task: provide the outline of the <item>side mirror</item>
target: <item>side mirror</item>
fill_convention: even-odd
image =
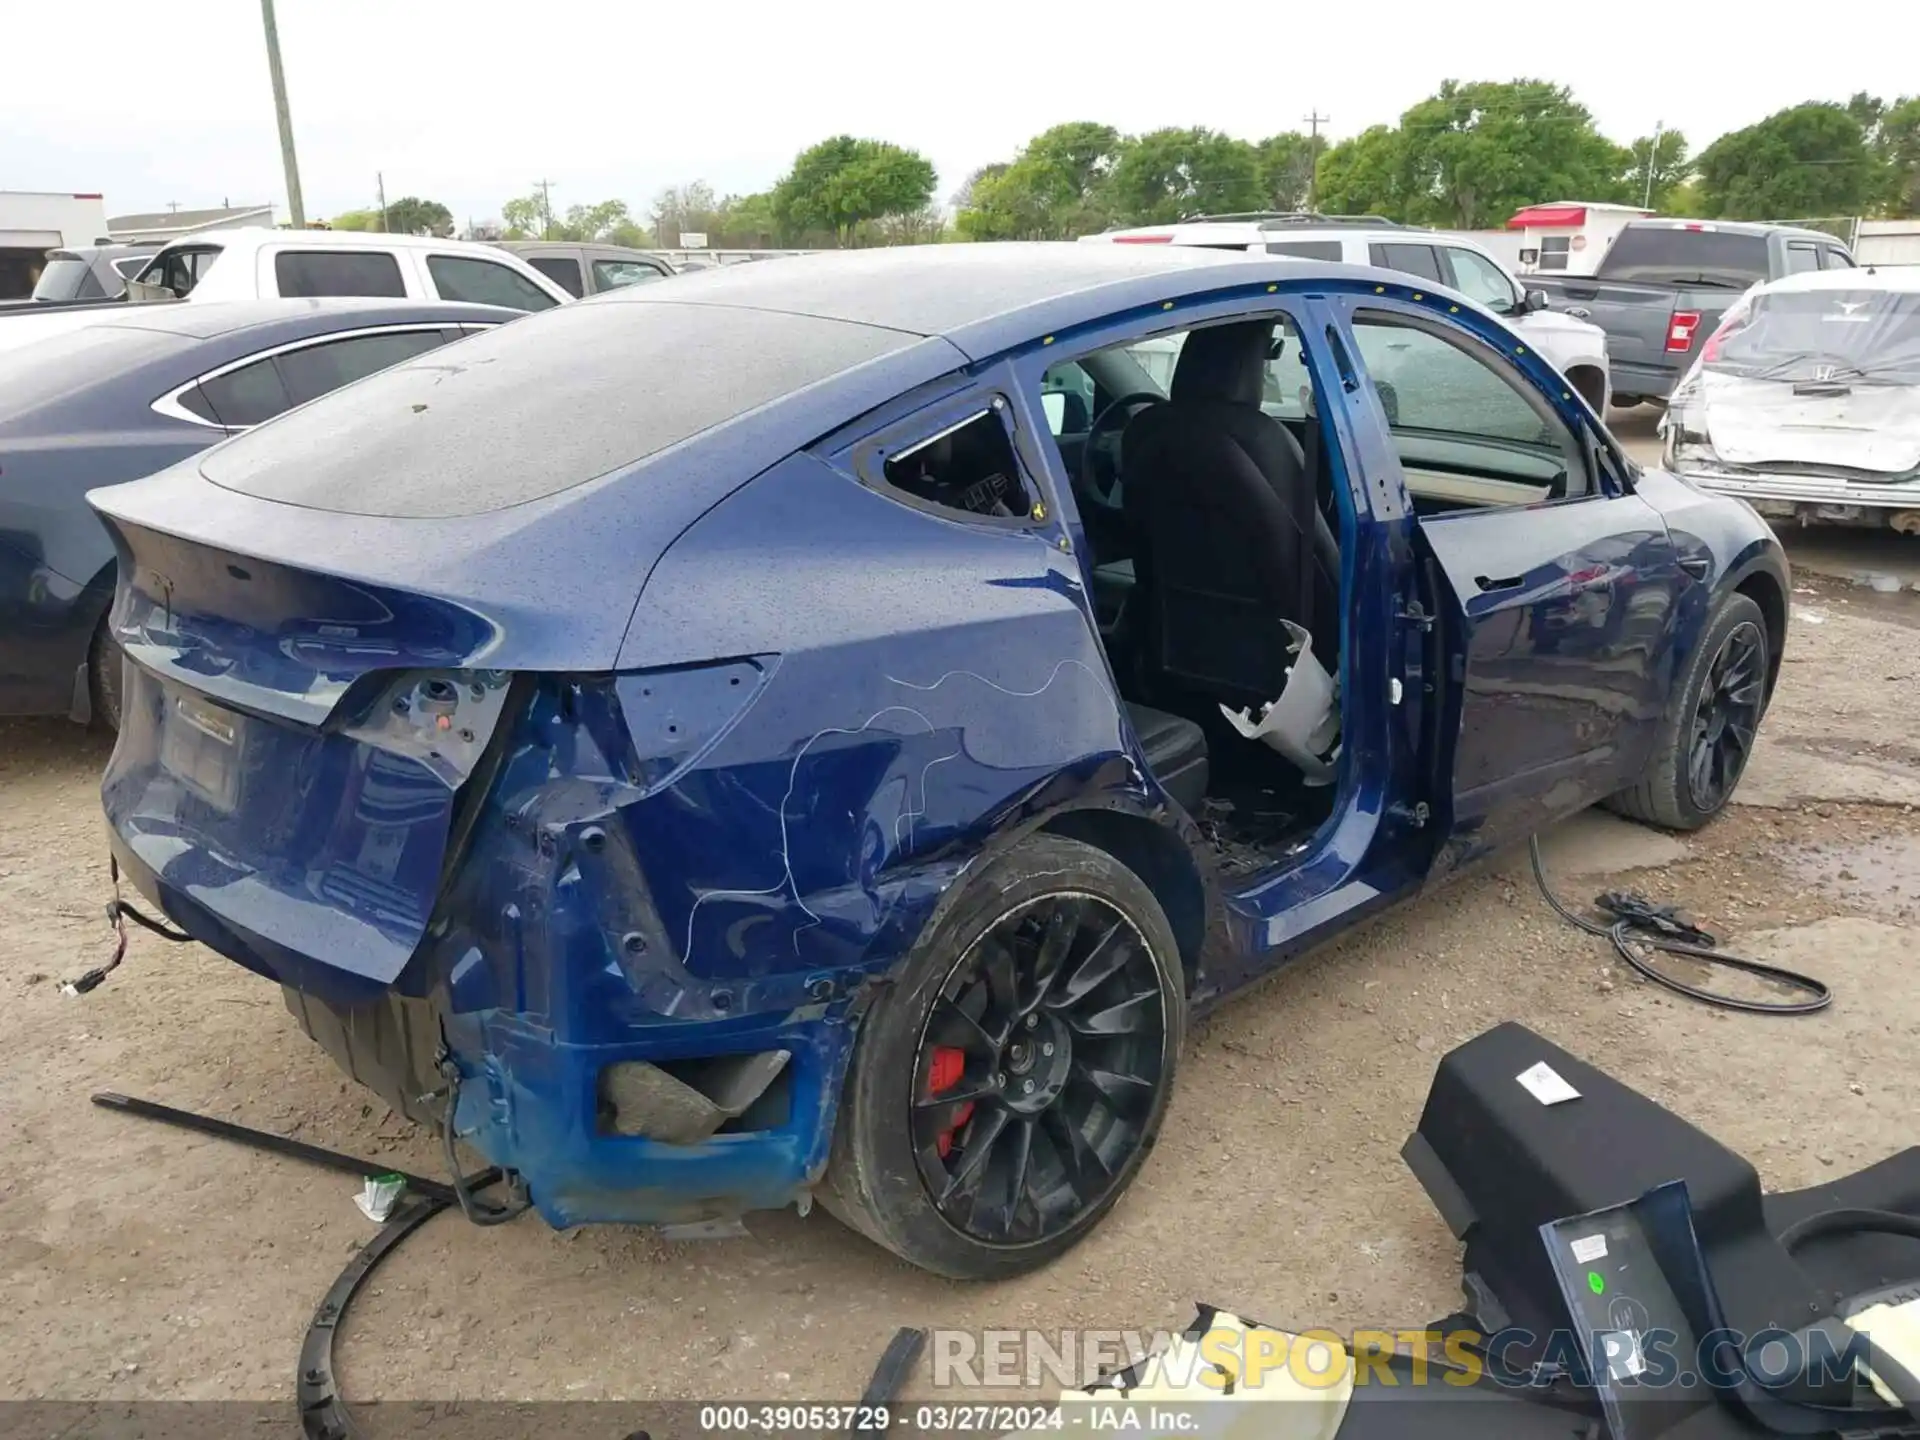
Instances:
[[[1520,309],[1523,314],[1545,311],[1549,308],[1549,298],[1546,291],[1536,288],[1523,291]]]

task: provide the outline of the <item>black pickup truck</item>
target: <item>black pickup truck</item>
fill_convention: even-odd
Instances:
[[[1856,267],[1845,244],[1825,232],[1759,223],[1650,219],[1629,222],[1611,245],[1592,277],[1529,274],[1522,283],[1547,294],[1549,308],[1599,325],[1607,334],[1614,403],[1622,405],[1666,399],[1725,313],[1750,286],[1800,271]]]

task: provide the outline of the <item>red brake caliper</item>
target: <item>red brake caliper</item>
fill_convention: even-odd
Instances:
[[[936,1097],[957,1085],[963,1076],[965,1065],[965,1053],[958,1047],[935,1046],[931,1054],[928,1074],[930,1096]],[[956,1133],[970,1121],[975,1102],[967,1101],[956,1110],[951,1124],[939,1133],[936,1140],[938,1154],[944,1161],[950,1153]]]

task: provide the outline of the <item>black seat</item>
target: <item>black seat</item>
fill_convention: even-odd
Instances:
[[[1317,618],[1338,638],[1337,616],[1314,614],[1332,539],[1317,505],[1298,440],[1260,407],[1275,323],[1258,320],[1200,329],[1187,335],[1176,366],[1168,402],[1144,410],[1127,425],[1122,438],[1122,496],[1135,545],[1137,597],[1144,601],[1148,667],[1170,683],[1239,707],[1270,702],[1282,692],[1290,656],[1283,618],[1318,633]]]
[[[1191,814],[1197,814],[1206,794],[1208,778],[1208,755],[1206,738],[1200,726],[1191,720],[1127,701],[1128,713],[1153,776],[1177,803]]]

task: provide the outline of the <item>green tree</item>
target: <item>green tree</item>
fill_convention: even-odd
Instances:
[[[611,241],[614,233],[638,233],[625,201],[613,199],[589,205],[577,204],[569,207],[564,216],[552,224],[552,238],[581,242]]]
[[[1105,191],[1115,219],[1126,224],[1166,224],[1195,213],[1244,211],[1263,207],[1260,155],[1251,143],[1206,128],[1169,128],[1146,133],[1121,147]]]
[[[454,225],[452,213],[441,203],[408,196],[391,202],[386,208],[386,229],[392,233],[413,234],[451,235]]]
[[[798,155],[790,172],[775,185],[771,199],[776,222],[785,235],[811,231],[829,231],[840,246],[850,243],[860,222],[920,211],[930,203],[937,179],[933,164],[920,154],[888,142],[843,135],[820,142]]]
[[[722,198],[710,225],[710,233],[714,243],[739,248],[765,248],[777,244],[781,236],[773,213],[771,197],[767,191]]]
[[[1635,140],[1628,148],[1630,162],[1623,179],[1626,203],[1664,211],[1695,170],[1684,134],[1675,129]]]
[[[380,216],[378,210],[362,209],[345,212],[328,221],[329,227],[335,230],[368,232],[380,230]]]
[[[977,170],[956,198],[956,229],[969,239],[1064,239],[1099,230],[1109,222],[1108,187],[1112,172],[1125,143],[1115,128],[1090,122],[1071,122],[1050,128],[1028,142],[1012,162]]]
[[[1869,208],[1885,191],[1885,173],[1876,163],[1861,122],[1847,107],[1832,102],[1809,102],[1778,112],[1750,127],[1721,136],[1698,157],[1699,194],[1708,216],[1741,219],[1789,219],[1855,215]]]
[[[1523,206],[1554,198],[1608,200],[1619,194],[1628,159],[1623,149],[1599,134],[1587,109],[1575,102],[1567,88],[1524,78],[1509,82],[1444,82],[1437,93],[1407,110],[1400,121],[1404,152],[1407,219],[1469,230],[1501,223]]]
[[[1273,209],[1286,211],[1306,209],[1313,196],[1316,163],[1327,148],[1325,137],[1313,137],[1290,131],[1272,136],[1258,143],[1259,166],[1263,203]]]
[[[1901,99],[1885,109],[1875,128],[1873,146],[1881,168],[1881,207],[1890,217],[1920,217],[1920,96]]]
[[[550,238],[552,218],[545,196],[537,191],[531,194],[511,199],[501,205],[501,214],[506,239]]]
[[[1393,220],[1403,219],[1407,206],[1407,154],[1402,132],[1387,125],[1378,125],[1328,148],[1318,159],[1315,179],[1316,207],[1332,213],[1377,214]]]

